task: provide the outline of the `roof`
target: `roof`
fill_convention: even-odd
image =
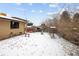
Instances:
[[[22,19],[18,18],[14,18],[9,16],[0,16],[0,18],[8,20],[20,21],[28,22],[27,21],[27,20]]]
[[[50,28],[57,28],[55,26],[51,26]]]
[[[17,17],[12,17],[10,18],[22,20],[27,21],[25,19]]]
[[[31,28],[33,26],[27,26],[27,28]]]

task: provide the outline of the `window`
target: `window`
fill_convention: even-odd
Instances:
[[[19,22],[17,21],[11,21],[10,26],[11,29],[15,29],[19,28]]]

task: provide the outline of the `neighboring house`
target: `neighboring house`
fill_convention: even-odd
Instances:
[[[27,26],[27,27],[26,31],[31,33],[32,31],[33,33],[33,27],[31,26]]]
[[[26,31],[31,33],[32,32],[40,32],[41,30],[39,27],[35,26],[27,26]]]
[[[24,32],[25,27],[26,28],[27,21],[23,19],[16,17],[12,17],[4,16],[0,16],[0,39],[8,38],[9,37],[21,34],[25,33]]]
[[[27,32],[41,32],[41,28],[38,26],[27,26]]]

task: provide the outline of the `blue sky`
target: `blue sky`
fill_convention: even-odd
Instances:
[[[77,9],[75,8],[79,9],[79,4],[72,4],[58,3],[0,3],[0,12],[3,12],[13,16],[16,16],[22,18],[27,19],[34,23],[36,25],[38,25],[48,17],[50,17],[48,16],[56,13],[57,13],[64,8],[70,7],[68,8],[73,9]]]

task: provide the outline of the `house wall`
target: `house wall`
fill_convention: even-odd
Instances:
[[[0,39],[5,38],[16,35],[21,34],[25,33],[24,32],[25,24],[24,22],[19,22],[19,28],[15,29],[11,29],[10,26],[10,20],[8,20],[0,19]],[[11,32],[12,32],[12,33],[11,34]]]

